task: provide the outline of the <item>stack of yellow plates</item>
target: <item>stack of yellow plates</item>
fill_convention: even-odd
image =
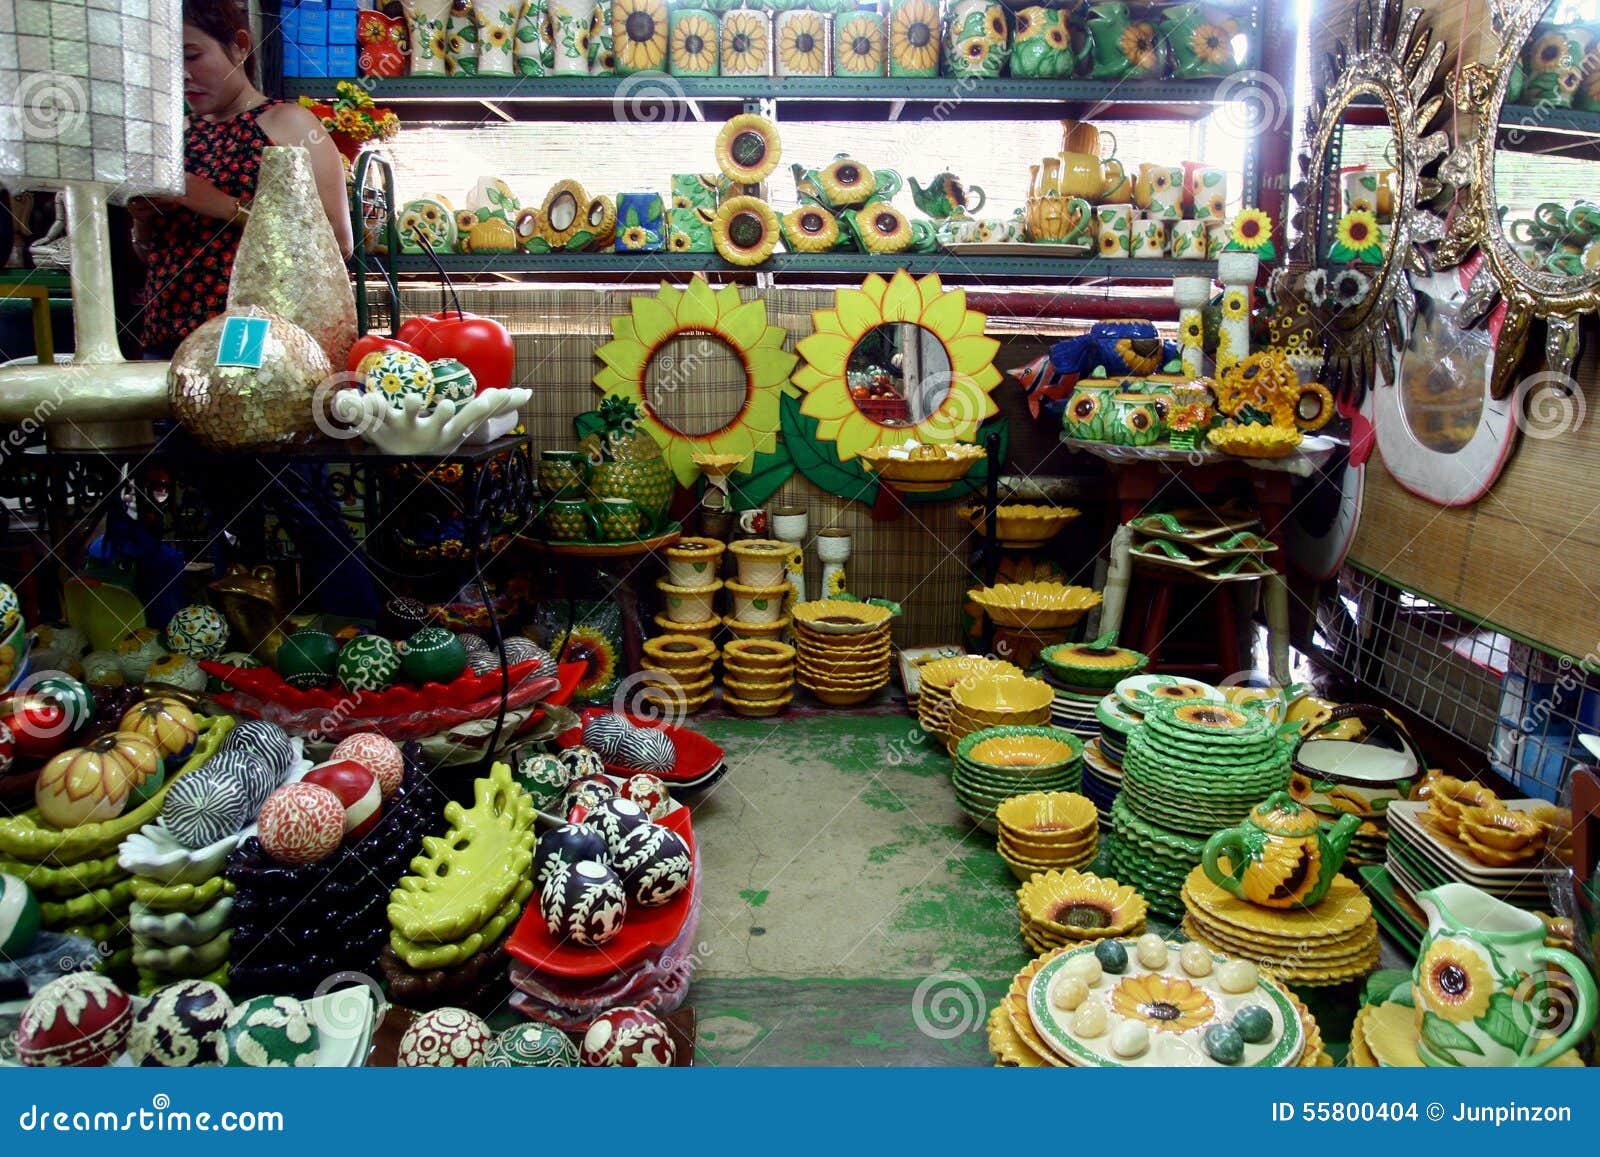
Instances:
[[[1301,986],[1329,986],[1360,978],[1377,967],[1379,956],[1378,925],[1367,897],[1346,877],[1338,874],[1325,897],[1310,908],[1275,909],[1257,906],[1235,896],[1212,883],[1200,866],[1188,875],[1181,893],[1187,913],[1181,928],[1191,939],[1201,941],[1216,951],[1248,959],[1287,982]]]
[[[947,746],[953,752],[960,739],[973,732],[993,727],[1020,725],[1040,726],[1049,724],[1054,691],[1046,682],[1017,674],[1005,674],[986,678],[966,678],[951,689],[952,704],[945,732]]]
[[[929,662],[919,667],[919,690],[917,708],[920,726],[925,733],[943,740],[948,738],[948,725],[953,706],[951,696],[955,684],[970,679],[979,680],[1001,675],[1022,675],[1021,669],[1006,661],[975,655],[965,655]]]
[[[792,700],[795,677],[795,647],[768,639],[731,640],[723,649],[723,702],[732,712],[749,717],[773,716],[785,709]]]
[[[1043,952],[1074,942],[1142,934],[1148,907],[1136,890],[1112,880],[1070,869],[1036,874],[1017,890],[1022,935],[1034,952]]]
[[[1019,880],[1028,880],[1037,873],[1082,867],[1094,859],[1098,851],[1098,814],[1088,798],[1069,792],[1032,792],[1010,798],[996,808],[998,827],[998,850]]]
[[[712,669],[718,653],[716,647],[706,638],[687,634],[667,634],[644,642],[639,681],[646,686],[639,697],[674,710],[692,712],[703,708],[711,699],[713,680]]]
[[[885,607],[839,600],[813,600],[792,607],[798,683],[830,706],[851,706],[869,698],[889,683],[891,658],[890,613]]]

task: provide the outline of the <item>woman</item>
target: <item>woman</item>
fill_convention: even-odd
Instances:
[[[186,191],[181,198],[145,200],[134,205],[134,247],[149,263],[143,329],[147,356],[167,357],[191,331],[224,309],[235,252],[257,182],[262,151],[268,145],[294,145],[308,148],[321,201],[342,251],[348,256],[353,246],[343,165],[338,151],[314,114],[297,104],[269,99],[256,87],[252,40],[244,10],[233,0],[185,0],[184,11],[185,97],[189,112],[185,140]]]

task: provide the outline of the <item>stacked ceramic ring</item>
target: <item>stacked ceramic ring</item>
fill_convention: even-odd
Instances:
[[[1022,935],[1035,954],[1077,942],[1142,934],[1147,914],[1147,904],[1135,890],[1112,879],[1070,869],[1035,874],[1016,891]]]
[[[953,709],[952,692],[955,685],[968,679],[979,680],[1002,675],[1022,675],[1022,670],[1009,662],[977,655],[966,655],[932,661],[923,665],[918,671],[919,689],[916,709],[920,726],[925,733],[942,741],[948,739],[950,717]]]
[[[657,580],[657,586],[663,596],[663,611],[655,616],[655,624],[665,632],[678,635],[692,635],[709,640],[722,623],[722,618],[715,611],[715,598],[724,585],[718,575],[721,559],[726,547],[722,542],[707,538],[683,538],[664,551],[667,575]]]
[[[646,684],[640,698],[675,714],[688,714],[700,710],[710,702],[713,685],[713,666],[719,652],[709,639],[695,634],[683,633],[663,635],[645,642],[643,650],[641,682]]]
[[[1128,743],[1134,731],[1142,726],[1142,717],[1129,708],[1113,693],[1104,697],[1096,707],[1096,719],[1099,729],[1097,736],[1086,743],[1084,751],[1084,792],[1096,805],[1103,826],[1110,826],[1111,808],[1124,783],[1122,767]]]
[[[1077,791],[1081,785],[1081,745],[1070,733],[1048,726],[1015,726],[983,729],[965,736],[956,747],[952,780],[958,804],[974,823],[988,832],[997,832],[996,810],[1014,796],[1031,796],[1035,793],[1061,793]]]
[[[728,642],[723,649],[723,705],[735,713],[747,717],[768,717],[783,711],[793,699],[797,650],[788,644],[769,639],[738,639]]]
[[[1050,723],[1050,706],[1053,696],[1051,689],[1041,680],[1019,675],[1002,675],[984,679],[965,678],[951,689],[952,703],[946,731],[946,747],[954,754],[960,740],[973,732],[993,727],[1012,726],[1044,726]]]
[[[533,890],[531,874],[535,808],[527,792],[513,780],[509,766],[496,763],[490,774],[474,783],[474,805],[468,809],[453,801],[444,808],[447,831],[422,839],[422,850],[390,895],[387,910],[390,942],[382,948],[380,963],[391,993],[409,1007],[496,1005],[504,984],[506,957],[504,945]]]
[[[1187,913],[1181,926],[1185,934],[1220,952],[1250,960],[1287,982],[1302,987],[1335,985],[1361,977],[1378,966],[1379,954],[1378,926],[1369,900],[1351,879],[1337,874],[1325,896],[1315,904],[1304,908],[1272,908],[1255,905],[1228,892],[1211,881],[1201,867],[1190,873],[1181,894]]]
[[[729,548],[735,560],[739,578],[727,582],[731,605],[724,623],[736,639],[780,638],[793,622],[786,612],[785,605],[795,589],[788,577],[800,554],[794,544],[774,539],[752,539],[734,542]]]
[[[998,850],[1018,879],[1025,880],[1039,872],[1080,868],[1093,861],[1098,852],[1099,828],[1092,806],[1083,796],[1067,791],[1029,793],[1006,801],[997,808]]]
[[[1269,718],[1216,702],[1187,700],[1156,703],[1145,710],[1143,726],[1131,735],[1123,767],[1123,789],[1113,805],[1113,826],[1123,861],[1115,867],[1147,897],[1153,910],[1176,919],[1183,912],[1179,897],[1184,877],[1200,863],[1204,842],[1214,832],[1240,823],[1261,799],[1286,785],[1289,775],[1288,750]]]
[[[835,600],[816,600],[795,605],[792,612],[798,683],[826,705],[839,707],[856,705],[871,697],[889,683],[891,659],[890,610],[870,604]]]

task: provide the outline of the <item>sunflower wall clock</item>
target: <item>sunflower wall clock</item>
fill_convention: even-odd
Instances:
[[[632,297],[629,313],[611,319],[613,338],[595,351],[603,365],[592,381],[605,395],[620,395],[638,404],[643,414],[642,424],[663,453],[680,484],[690,487],[698,476],[694,454],[736,454],[743,460],[738,470],[749,475],[759,459],[771,463],[781,425],[779,404],[798,358],[784,348],[785,330],[770,324],[763,300],[743,301],[736,285],[714,290],[698,276],[682,289],[663,283],[656,295]],[[744,398],[736,413],[716,429],[697,433],[687,431],[665,416],[660,384],[670,342],[685,337],[707,339],[731,353],[743,366]],[[692,363],[675,364],[667,377],[677,389],[695,389],[699,376]]]

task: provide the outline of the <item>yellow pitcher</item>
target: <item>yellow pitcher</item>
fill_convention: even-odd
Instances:
[[[1061,155],[1061,171],[1059,190],[1063,196],[1084,198],[1092,203],[1109,204],[1129,203],[1131,197],[1131,188],[1121,162],[1114,158],[1102,161],[1097,155],[1084,153],[1068,152]]]

